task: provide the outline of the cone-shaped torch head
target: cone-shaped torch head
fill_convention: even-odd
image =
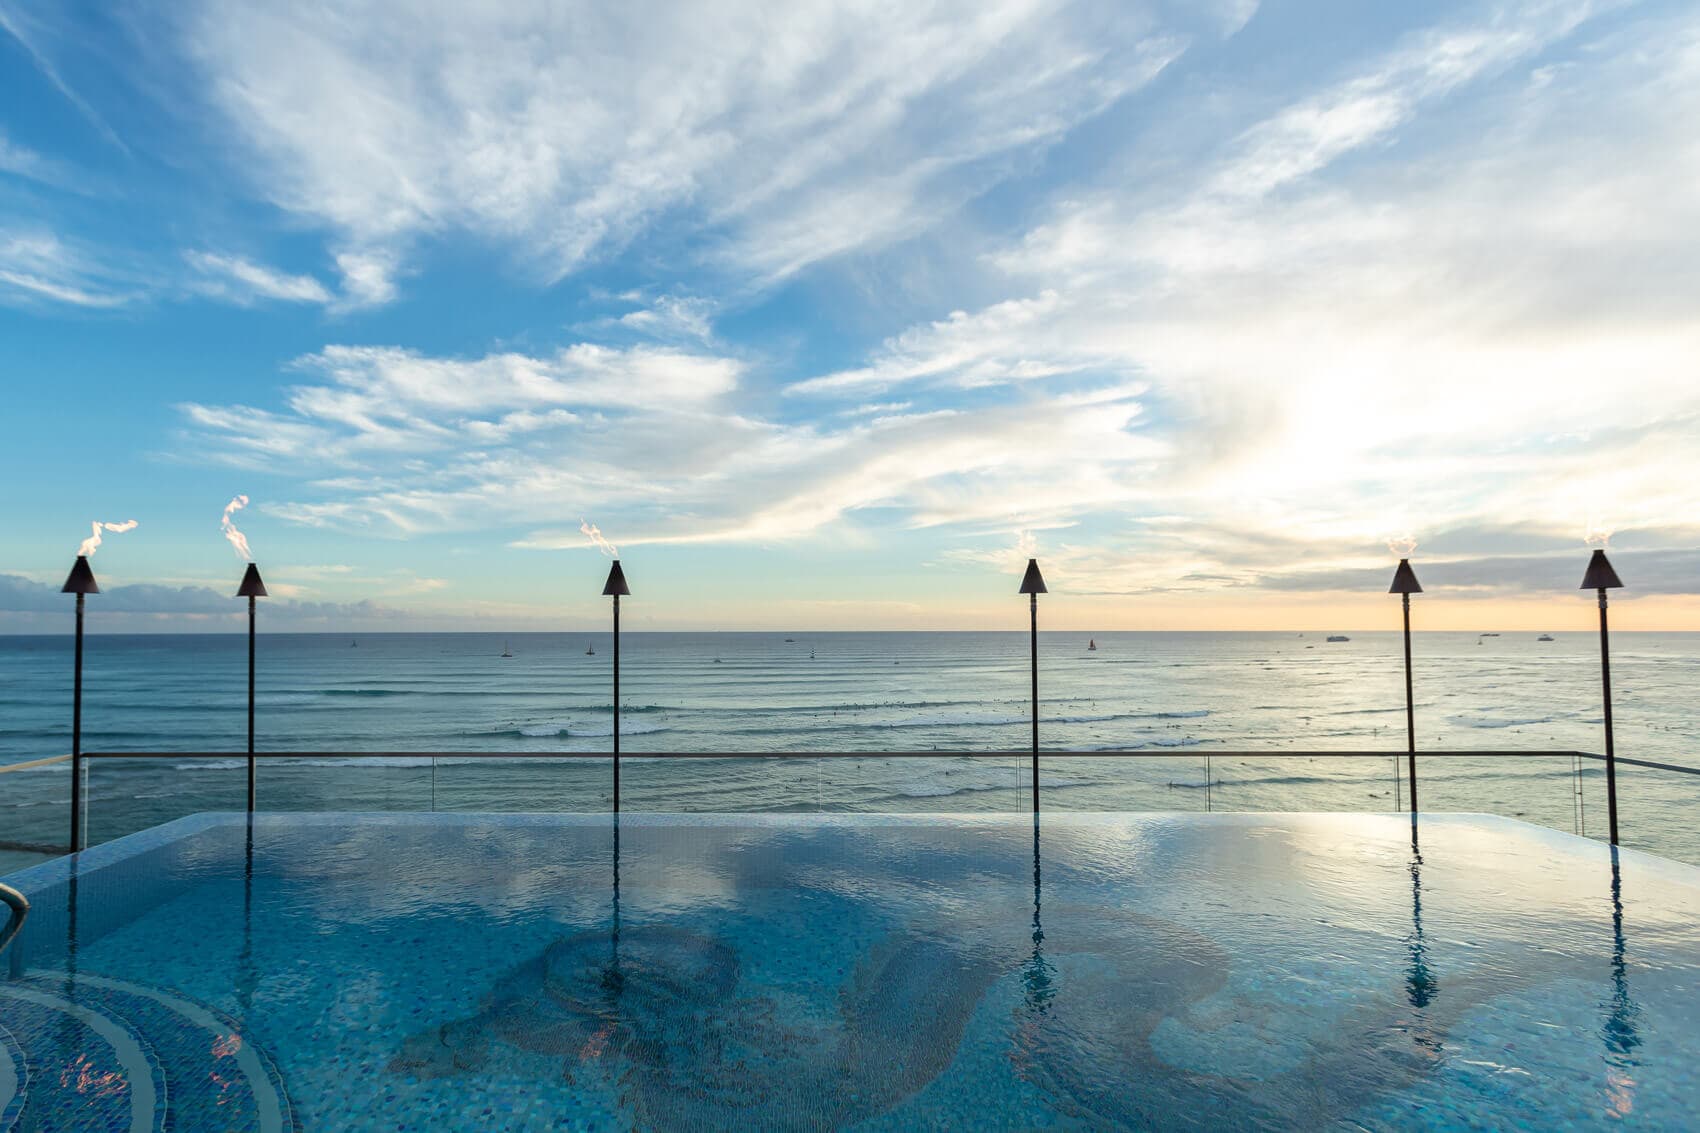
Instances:
[[[1622,588],[1623,585],[1602,548],[1595,548],[1580,587],[1580,590]]]
[[[606,596],[619,596],[631,594],[620,563],[616,558],[612,563],[602,594]]]
[[[1390,587],[1389,593],[1405,594],[1422,593],[1422,587],[1418,581],[1408,559],[1401,559],[1397,568]]]
[[[101,592],[86,556],[79,555],[76,560],[62,589],[61,593],[86,594],[97,594]]]
[[[1047,589],[1036,560],[1030,558],[1021,584],[1018,593],[1031,595],[1035,594],[1046,593]]]
[[[256,564],[249,562],[236,595],[238,597],[266,597],[268,594]]]

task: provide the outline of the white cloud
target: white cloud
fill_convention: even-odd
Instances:
[[[290,275],[256,263],[244,257],[201,251],[185,252],[185,259],[200,276],[192,286],[202,293],[242,305],[249,305],[261,300],[301,303],[328,304],[332,299],[331,293],[315,278],[307,275]]]
[[[267,512],[301,524],[400,534],[513,526],[533,528],[527,546],[579,545],[577,530],[536,530],[540,517],[584,513],[619,516],[622,543],[791,539],[816,532],[864,508],[891,507],[913,513],[915,525],[934,524],[938,510],[955,505],[961,518],[1005,517],[1020,512],[1042,517],[1122,495],[1115,478],[1135,476],[1160,453],[1128,428],[1142,413],[1135,389],[1105,389],[1097,397],[991,404],[975,409],[904,412],[897,407],[832,428],[762,418],[739,405],[742,364],[732,359],[649,347],[620,349],[581,344],[541,356],[507,353],[469,359],[433,357],[394,348],[332,346],[295,364],[312,379],[287,391],[282,409],[185,405],[196,452],[245,467],[287,468],[307,459],[346,467],[350,474],[319,480],[309,496],[266,507]]]
[[[1057,374],[1146,388],[1142,433],[1170,453],[1147,477],[1106,485],[1104,516],[1119,516],[1141,570],[1100,544],[1080,576],[1136,575],[1150,586],[1249,584],[1272,544],[1333,556],[1380,544],[1393,505],[1428,531],[1477,527],[1581,533],[1584,511],[1604,500],[1618,522],[1654,531],[1688,523],[1700,470],[1700,386],[1693,380],[1700,330],[1686,302],[1700,257],[1700,197],[1670,187],[1700,183],[1700,141],[1685,124],[1700,115],[1700,36],[1690,20],[1653,22],[1601,34],[1562,69],[1541,68],[1520,81],[1504,69],[1577,26],[1584,5],[1512,8],[1483,25],[1421,34],[1356,75],[1278,108],[1227,146],[1217,167],[1177,172],[1140,190],[1075,196],[1011,248],[990,258],[1017,296],[915,327],[887,341],[864,367],[797,383],[789,392],[827,399],[895,389],[929,391],[1042,382],[1060,403],[1070,397]],[[910,515],[923,524],[993,513],[998,494],[971,491]],[[1380,150],[1420,120],[1438,140],[1385,161]],[[1435,128],[1472,81],[1497,81],[1458,108],[1464,129]],[[1153,513],[1188,517],[1136,535],[1125,526]],[[1083,507],[1092,491],[1066,480],[1061,495]],[[1340,169],[1343,156],[1368,150],[1367,158]]]
[[[1141,7],[1084,0],[943,0],[925,5],[882,0],[775,0],[757,3],[587,5],[441,4],[401,9],[386,5],[200,5],[182,20],[188,51],[230,127],[254,155],[255,186],[277,205],[331,227],[347,245],[341,258],[349,301],[372,305],[391,298],[399,259],[418,236],[465,231],[512,246],[549,278],[623,249],[635,236],[684,215],[711,260],[763,278],[777,278],[848,249],[876,247],[919,230],[1008,173],[1010,155],[1045,146],[1147,82],[1182,50],[1182,38]]]
[[[343,297],[339,305],[344,310],[383,305],[393,300],[398,293],[394,279],[398,264],[394,253],[382,250],[343,251],[335,256],[338,269],[342,276]]]
[[[712,352],[585,345],[460,360],[383,347],[331,347],[307,358],[282,410],[189,406],[191,421],[227,460],[315,455],[351,470],[275,511],[297,522],[403,533],[517,526],[527,546],[579,546],[581,536],[538,517],[595,513],[622,543],[784,540],[856,524],[865,516],[971,542],[939,562],[1001,562],[1014,552],[981,544],[989,531],[1075,529],[1046,543],[1047,559],[1082,588],[1208,590],[1279,578],[1270,564],[1376,554],[1390,528],[1563,531],[1600,497],[1615,503],[1619,527],[1664,528],[1692,514],[1700,403],[1690,360],[1700,354],[1700,328],[1686,311],[1700,203],[1667,187],[1700,182],[1700,144],[1681,127],[1700,112],[1700,52],[1695,34],[1637,27],[1595,40],[1573,65],[1523,77],[1504,69],[1573,24],[1573,13],[1539,8],[1524,25],[1485,25],[1505,41],[1497,49],[1466,29],[1420,35],[1354,75],[1293,96],[1222,147],[1217,165],[1154,177],[1139,193],[1077,193],[984,264],[1010,296],[917,325],[874,350],[864,365],[791,384],[782,397],[744,381],[747,363]],[[1432,145],[1384,162],[1385,144],[1459,106],[1494,130],[1435,131]],[[1368,89],[1397,110],[1338,121],[1294,108],[1342,107]],[[1427,68],[1410,65],[1414,44],[1463,44]],[[906,399],[869,405],[867,395],[896,388]]]
[[[0,302],[23,306],[59,304],[95,309],[118,307],[132,301],[138,294],[132,284],[101,264],[98,258],[79,247],[67,244],[49,231],[0,229]]]
[[[4,129],[0,127],[0,173],[8,174],[54,184],[64,181],[64,175],[58,164],[31,149],[10,140]]]
[[[713,338],[713,316],[716,306],[710,301],[699,297],[661,296],[650,305],[622,316],[617,321],[619,325],[657,338],[688,339],[706,342]]]

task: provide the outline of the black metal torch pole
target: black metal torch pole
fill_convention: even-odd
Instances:
[[[70,849],[74,853],[83,849],[83,803],[82,793],[83,774],[80,735],[83,677],[85,594],[79,592],[76,596],[75,627],[73,711]]]
[[[1039,707],[1037,629],[1037,594],[1031,594],[1030,600],[1031,705],[1032,721],[1031,755],[1032,763],[1032,808],[1035,815],[1039,814]]]
[[[256,807],[255,709],[256,671],[256,597],[250,593],[248,597],[248,682],[247,715],[247,810],[251,815]]]
[[[1598,591],[1603,697],[1604,708],[1603,719],[1604,724],[1610,840],[1614,847],[1619,842],[1618,819],[1609,652],[1607,601],[1606,589],[1602,587]]]
[[[1408,748],[1408,777],[1411,813],[1414,817],[1418,811],[1418,804],[1415,753],[1414,705],[1412,675],[1412,663],[1410,613],[1410,594],[1402,594],[1403,620],[1403,632]]]
[[[619,628],[620,596],[616,593],[612,596],[613,610],[613,808],[616,814],[620,809],[620,694],[619,690],[620,670],[620,632]]]

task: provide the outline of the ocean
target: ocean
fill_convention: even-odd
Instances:
[[[1029,743],[1026,633],[794,633],[629,633],[622,636],[622,770],[622,807],[649,811],[986,811],[1031,807],[1026,758],[973,754],[1020,751]],[[1403,805],[1403,667],[1398,633],[1353,633],[1342,643],[1317,633],[1125,633],[1096,634],[1041,633],[1041,734],[1043,806],[1055,810],[1388,811]],[[415,753],[383,762],[338,756],[260,763],[259,807],[274,810],[607,810],[612,772],[606,759],[496,761],[432,757],[435,752],[607,753],[611,747],[610,636],[606,633],[261,635],[258,645],[258,748],[263,751]],[[1418,749],[1603,750],[1597,638],[1590,633],[1417,634],[1414,647]],[[239,752],[245,747],[246,637],[226,635],[89,636],[85,664],[84,751]],[[1564,758],[1428,758],[1418,760],[1423,810],[1488,811],[1599,837],[1607,828],[1603,766]],[[1700,768],[1700,726],[1693,707],[1700,674],[1700,634],[1622,634],[1612,640],[1617,754]],[[87,778],[89,840],[100,841],[200,810],[241,809],[245,788],[244,760],[95,761]],[[69,751],[72,639],[0,636],[0,763],[11,764]],[[1623,843],[1700,863],[1693,813],[1700,777],[1624,766],[1619,773]],[[67,843],[70,774],[63,765],[0,775],[0,874],[43,859],[39,849]],[[935,758],[642,760],[644,752],[942,753]],[[1366,759],[1282,756],[1282,751],[1388,751]],[[1139,759],[1090,756],[1108,750],[1141,750]]]

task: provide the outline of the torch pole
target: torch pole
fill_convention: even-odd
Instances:
[[[1608,628],[1607,599],[1606,588],[1598,589],[1599,601],[1601,660],[1604,711],[1603,715],[1605,743],[1610,841],[1615,847],[1619,841],[1617,796],[1616,787]]]
[[[1402,594],[1405,681],[1408,748],[1408,777],[1411,813],[1414,817],[1418,811],[1418,804],[1415,753],[1414,704],[1412,677],[1412,662],[1410,616],[1410,594]]]
[[[80,736],[83,674],[85,594],[76,594],[75,625],[71,801],[70,849],[74,854],[83,848],[83,774]]]
[[[613,809],[616,814],[620,811],[620,694],[619,690],[620,668],[619,594],[612,596],[613,608]]]
[[[1039,773],[1038,764],[1039,742],[1038,657],[1037,640],[1037,594],[1030,594],[1030,648],[1032,735],[1031,743],[1032,775],[1032,809],[1036,817],[1039,812]]]
[[[250,593],[248,597],[248,687],[247,712],[247,810],[250,815],[255,811],[256,805],[255,711],[256,667],[255,637],[256,633],[256,597]]]

